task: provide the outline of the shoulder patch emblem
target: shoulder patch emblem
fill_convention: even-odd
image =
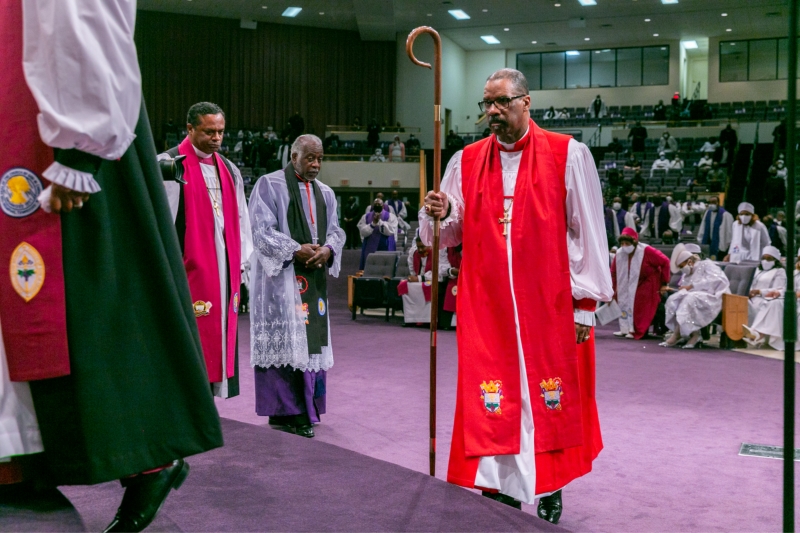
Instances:
[[[325,301],[321,298],[319,298],[318,303],[318,307],[319,315],[323,317],[326,313],[326,305]]]
[[[501,414],[501,401],[503,397],[502,392],[502,384],[501,380],[492,380],[487,383],[485,380],[480,386],[481,392],[481,396],[484,402],[484,406],[489,413],[496,414]]]
[[[10,276],[12,285],[15,290],[27,303],[36,296],[42,287],[45,279],[45,264],[39,252],[31,245],[24,241],[15,248],[11,255],[10,266]]]
[[[38,198],[43,189],[41,180],[31,171],[17,166],[5,172],[0,179],[0,209],[7,215],[14,218],[24,218],[36,212],[40,206]]]
[[[544,398],[545,406],[550,410],[562,410],[561,397],[564,393],[562,389],[562,380],[558,377],[544,380],[540,383],[541,393],[540,397]]]
[[[205,302],[200,300],[193,303],[193,307],[194,313],[197,318],[210,315],[210,310],[212,306],[212,302]]]

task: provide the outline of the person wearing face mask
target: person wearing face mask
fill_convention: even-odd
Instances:
[[[396,251],[396,238],[398,227],[398,218],[391,210],[384,209],[384,201],[380,198],[376,198],[371,208],[358,223],[359,232],[363,241],[359,270],[363,270],[365,265],[367,256],[375,251]]]
[[[632,199],[633,203],[632,212],[633,212],[637,223],[639,232],[643,228],[645,221],[648,217],[652,218],[652,211],[654,207],[652,202],[650,202],[646,196],[638,197]]]
[[[606,232],[609,237],[613,236],[615,240],[621,235],[621,231],[626,228],[636,229],[636,222],[634,214],[622,209],[622,199],[614,196],[611,208],[606,208],[605,213]]]
[[[651,173],[650,175],[652,179],[654,171],[659,169],[668,170],[670,167],[670,161],[666,158],[666,154],[663,150],[659,154],[659,159],[655,160],[652,165],[651,169]]]
[[[433,278],[431,254],[434,253],[431,247],[424,244],[418,234],[414,244],[409,251],[408,258],[409,276],[399,284],[397,290],[403,301],[404,325],[408,326],[429,324],[431,316],[431,285]],[[448,259],[447,249],[439,249],[438,282],[443,283],[447,278],[451,266]],[[444,293],[443,289],[440,293]]]
[[[698,232],[698,242],[701,244],[706,244],[710,246],[709,257],[715,259],[718,257],[725,257],[731,241],[733,222],[733,216],[720,205],[718,197],[713,197],[709,199],[708,208],[705,212],[701,221]]]
[[[785,165],[785,163],[782,159],[778,159],[769,167],[768,171],[771,177],[777,179],[782,179],[785,183],[788,171]]]
[[[670,277],[670,261],[663,253],[652,247],[638,242],[638,234],[632,228],[625,228],[618,240],[620,246],[611,264],[611,275],[614,291],[614,297],[623,313],[619,320],[620,331],[614,332],[614,336],[632,339],[640,339],[645,336],[652,322],[661,299],[661,295],[666,293]]]
[[[782,296],[782,292],[785,288],[787,283],[785,271],[780,262],[781,252],[774,246],[766,246],[759,265],[750,286],[748,308],[748,324],[752,324],[758,314],[764,307],[770,299]]]
[[[669,134],[666,130],[662,135],[662,136],[659,140],[658,148],[658,152],[665,152],[668,154],[672,154],[678,150],[678,144],[676,139]]]
[[[745,334],[744,339],[748,344],[756,348],[760,348],[765,344],[776,350],[783,351],[785,347],[783,337],[783,322],[786,282],[785,277],[783,288],[778,290],[779,296],[766,300],[755,315],[750,321],[750,325],[744,327]],[[798,251],[794,273],[795,298],[800,299],[800,259],[800,251]],[[783,270],[777,263],[773,270]]]
[[[741,202],[738,207],[738,216],[732,227],[732,233],[729,253],[724,260],[736,263],[743,261],[760,261],[765,247],[771,244],[769,233],[766,227],[754,214],[755,210],[753,204],[746,202]]]
[[[698,199],[697,193],[693,193],[690,198],[681,205],[681,213],[684,219],[684,224],[687,229],[692,232],[695,232],[699,222],[704,214],[706,209],[706,204]]]
[[[673,347],[683,343],[686,350],[701,346],[701,329],[711,323],[722,310],[722,295],[729,292],[730,283],[722,270],[711,260],[701,260],[700,256],[685,250],[679,253],[676,263],[683,273],[678,291],[671,295],[666,302],[666,326],[674,333],[659,346]]]
[[[774,246],[783,254],[785,250],[787,239],[787,232],[786,228],[782,227],[780,222],[775,218],[770,215],[766,215],[762,220],[764,224],[768,229],[768,231],[772,245]]]

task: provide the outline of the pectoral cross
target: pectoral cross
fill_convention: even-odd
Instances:
[[[504,217],[499,219],[498,222],[500,224],[504,224],[503,232],[502,235],[507,237],[508,233],[508,227],[511,222],[512,222],[512,218],[509,216],[507,210],[504,214]]]

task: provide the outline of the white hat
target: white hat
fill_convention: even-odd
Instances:
[[[740,203],[737,209],[737,214],[743,211],[746,211],[751,213],[755,213],[755,210],[753,204],[747,202],[743,202],[741,203]]]
[[[770,245],[763,248],[762,256],[763,258],[763,255],[769,255],[776,259],[780,260],[781,254],[778,248],[775,247]]]
[[[701,248],[698,244],[692,243],[687,243],[685,246],[685,250],[690,252],[693,254],[698,254],[698,255],[702,253],[702,249]]]
[[[673,249],[672,253],[670,257],[670,269],[673,274],[680,272],[680,268],[678,265],[678,258],[681,253],[685,251],[686,247],[685,243],[678,243]]]
[[[690,252],[685,250],[678,255],[677,260],[677,264],[679,265],[683,263],[693,256],[691,255],[694,255]]]

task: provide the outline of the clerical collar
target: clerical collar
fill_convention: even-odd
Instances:
[[[516,152],[522,150],[525,141],[530,131],[530,126],[528,126],[524,135],[515,143],[505,143],[501,141],[497,137],[497,142],[500,147],[500,151],[512,152]]]
[[[206,159],[210,158],[213,154],[207,154],[198,149],[197,147],[192,144],[193,150],[194,148],[195,153],[199,159]]]

